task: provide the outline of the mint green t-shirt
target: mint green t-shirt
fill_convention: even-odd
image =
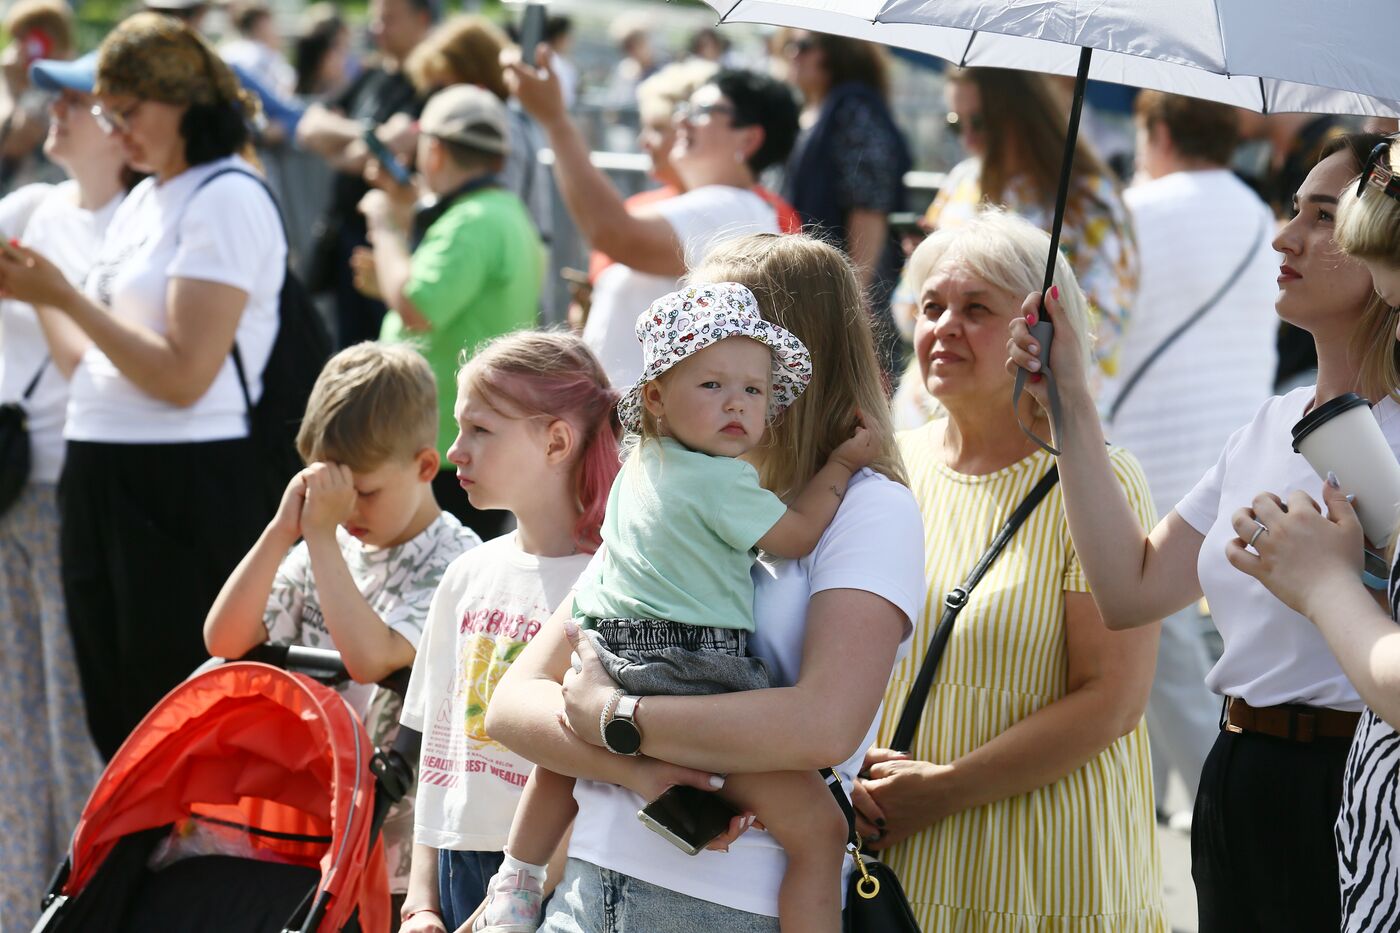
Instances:
[[[436,377],[439,399],[438,447],[444,457],[458,430],[453,416],[459,355],[465,348],[469,353],[486,340],[513,331],[536,326],[545,262],[544,249],[526,209],[517,196],[501,188],[485,188],[460,199],[429,227],[413,255],[405,295],[432,326],[425,334],[407,330],[401,317],[391,309],[384,318],[380,338],[389,343],[409,342],[416,346],[428,361]]]
[[[643,441],[623,466],[612,486],[602,529],[605,551],[598,570],[583,580],[575,598],[575,615],[596,619],[614,618],[667,620],[688,625],[754,631],[752,548],[784,515],[787,507],[776,495],[761,487],[755,467],[741,460],[695,452],[670,439]]]

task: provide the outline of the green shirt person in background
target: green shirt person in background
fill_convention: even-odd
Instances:
[[[358,251],[351,261],[357,289],[383,298],[389,308],[379,338],[387,343],[412,342],[427,359],[439,384],[439,449],[444,457],[458,430],[453,412],[456,377],[462,354],[501,334],[536,326],[545,266],[545,249],[523,202],[495,181],[510,145],[506,111],[497,97],[475,86],[454,85],[435,93],[422,111],[416,156],[419,185],[436,199],[429,207],[415,209],[417,191],[409,184],[398,184],[387,168],[372,162],[366,175],[376,187],[359,204],[368,224],[370,248]],[[433,488],[439,504],[487,540],[503,532],[505,513],[475,511],[450,468],[440,472]]]

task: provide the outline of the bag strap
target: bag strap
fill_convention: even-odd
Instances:
[[[41,378],[49,363],[51,358],[46,355],[34,375],[23,391],[21,397],[21,401],[28,401],[36,390]]]
[[[252,172],[236,166],[227,166],[212,173],[199,182],[186,200],[181,212],[181,220],[190,203],[198,193],[218,178],[232,174],[242,175],[252,179],[262,187],[272,202],[284,235],[284,242],[290,243],[286,222],[275,194],[265,179]],[[245,403],[245,419],[251,434],[253,407],[244,365],[235,336],[231,352],[231,357]],[[178,240],[178,220],[177,222],[177,242]]]
[[[971,593],[1015,533],[1058,481],[1058,466],[1053,467],[1041,478],[1007,520],[964,582],[945,596],[943,613],[929,645],[919,672],[907,696],[890,745],[895,751],[906,752],[910,751],[938,665],[949,641],[956,618],[965,606]]]
[[[1257,253],[1269,230],[1271,217],[1266,214],[1261,217],[1260,228],[1254,240],[1238,264],[1214,294],[1163,339],[1124,382],[1123,387],[1113,402],[1105,420],[1111,424],[1124,404],[1150,368],[1188,331],[1214,308],[1239,280]]]

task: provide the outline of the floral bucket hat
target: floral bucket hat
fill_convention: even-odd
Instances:
[[[737,283],[725,282],[691,286],[658,299],[637,319],[636,334],[643,346],[644,369],[641,378],[627,390],[617,405],[620,421],[629,433],[641,432],[642,388],[691,355],[724,339],[740,336],[757,340],[772,349],[772,366],[768,416],[770,420],[793,403],[809,384],[812,372],[811,355],[803,343],[790,332],[761,318],[755,297],[749,289]]]

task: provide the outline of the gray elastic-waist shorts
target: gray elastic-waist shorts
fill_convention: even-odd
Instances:
[[[694,626],[663,620],[639,619],[590,619],[586,631],[608,673],[627,693],[635,695],[708,695],[768,688],[770,684],[769,672],[763,660],[747,655],[748,632],[741,630]]]

